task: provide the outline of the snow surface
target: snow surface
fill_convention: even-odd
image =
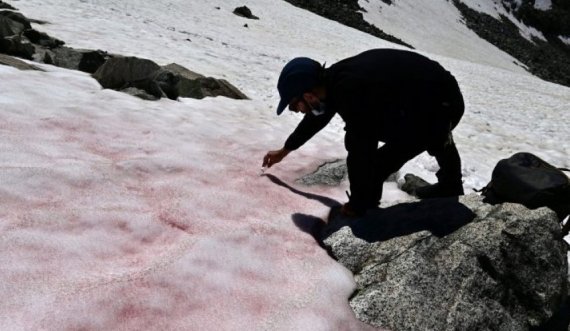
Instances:
[[[359,5],[366,10],[362,14],[366,21],[378,27],[387,33],[398,37],[417,49],[432,53],[519,72],[525,72],[521,65],[516,59],[501,51],[495,46],[479,37],[463,23],[464,21],[458,9],[447,0],[416,1],[410,0],[395,0],[389,5],[380,0],[360,0]],[[460,0],[473,9],[499,19],[499,14],[506,16],[520,29],[521,35],[530,40],[534,36],[544,40],[542,34],[534,28],[526,26],[517,20],[500,5],[493,0]]]
[[[307,232],[314,223],[326,218],[331,202],[344,203],[347,183],[335,188],[297,186],[294,181],[326,161],[344,157],[342,123],[337,119],[310,142],[267,172],[293,188],[314,195],[300,194],[259,174],[262,158],[267,150],[279,148],[301,117],[294,114],[275,115],[277,75],[286,61],[300,54],[330,63],[372,47],[398,47],[299,9],[283,1],[251,0],[246,3],[260,21],[247,20],[231,13],[242,1],[207,2],[203,1],[26,0],[14,3],[26,16],[51,23],[34,27],[79,48],[92,48],[153,59],[160,64],[176,62],[202,74],[228,79],[252,98],[242,101],[220,98],[144,101],[112,90],[102,90],[96,81],[84,73],[41,65],[46,72],[21,71],[0,65],[0,204],[0,284],[0,324],[4,330],[70,329],[339,330],[365,330],[369,328],[356,320],[346,301],[355,286],[350,273],[327,255]],[[570,89],[540,80],[521,71],[495,49],[490,47],[470,58],[455,54],[434,38],[424,47],[457,77],[466,99],[467,113],[455,132],[456,142],[462,156],[466,190],[485,186],[497,161],[519,151],[530,151],[556,165],[570,167],[567,122]],[[410,171],[433,181],[438,167],[433,159],[424,154],[408,163],[398,177]],[[383,205],[410,199],[392,182],[386,184]],[[437,33],[462,29],[454,21]],[[410,26],[409,35],[422,32]]]
[[[536,9],[546,11],[552,9],[552,0],[535,0],[534,7]]]

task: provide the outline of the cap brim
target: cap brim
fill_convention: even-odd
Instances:
[[[277,108],[277,115],[280,115],[288,105],[288,102],[286,100],[282,99],[281,99]]]

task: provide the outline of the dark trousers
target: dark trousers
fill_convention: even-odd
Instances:
[[[376,207],[381,199],[383,182],[393,173],[397,171],[408,161],[425,151],[436,158],[440,168],[436,175],[440,184],[452,187],[461,186],[461,161],[451,133],[459,122],[464,112],[463,98],[455,79],[450,74],[448,79],[437,84],[418,86],[410,96],[403,92],[388,94],[379,116],[378,128],[373,128],[373,120],[350,127],[345,138],[345,145],[348,152],[347,163],[352,195],[350,201],[353,208],[359,210]],[[375,132],[377,140],[386,143],[374,152],[370,145],[370,135],[360,133]]]
[[[451,131],[446,140],[429,146],[423,146],[419,144],[415,146],[402,146],[395,143],[387,143],[378,149],[375,156],[375,166],[376,174],[375,178],[376,198],[378,204],[382,196],[383,184],[390,175],[398,170],[407,162],[426,150],[430,155],[434,156],[440,168],[436,175],[440,184],[453,186],[456,185],[461,185],[461,162],[459,154],[452,137]]]
[[[423,108],[428,116],[423,117],[419,116],[414,120],[399,121],[395,119],[387,123],[398,128],[405,127],[412,127],[405,135],[401,136],[397,132],[392,139],[388,139],[384,145],[377,150],[375,157],[375,165],[376,173],[375,180],[376,198],[375,202],[379,202],[382,196],[382,186],[384,181],[393,173],[397,171],[408,161],[425,151],[434,156],[440,168],[436,174],[439,184],[453,186],[461,185],[461,162],[459,154],[452,137],[452,130],[456,127],[464,113],[464,101],[458,85],[454,78],[450,79],[444,88],[433,90],[430,96],[440,93],[434,102],[424,102],[420,99],[410,105],[406,103],[399,105],[402,109],[410,109],[411,113],[414,109]]]

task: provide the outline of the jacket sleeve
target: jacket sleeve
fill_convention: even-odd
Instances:
[[[311,113],[307,113],[298,125],[294,131],[288,138],[285,143],[284,148],[288,150],[296,150],[304,144],[314,136],[318,132],[327,125],[336,113],[332,111],[328,111],[321,115],[316,116]]]

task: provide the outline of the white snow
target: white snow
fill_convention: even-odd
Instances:
[[[65,41],[70,47],[102,49],[110,52],[149,58],[161,64],[176,62],[197,72],[229,80],[253,99],[240,101],[221,98],[144,101],[112,90],[103,90],[88,74],[42,65],[45,72],[20,71],[0,65],[0,237],[0,297],[0,319],[3,330],[66,329],[363,330],[368,328],[354,317],[346,301],[355,286],[350,273],[330,258],[302,228],[327,217],[329,208],[320,201],[302,196],[259,175],[262,157],[267,150],[279,148],[300,119],[294,114],[274,115],[278,97],[275,87],[280,68],[292,57],[302,55],[331,63],[369,48],[396,46],[304,11],[281,1],[251,0],[246,4],[261,20],[251,21],[230,13],[244,2],[226,0],[218,3],[202,1],[30,0],[13,3],[28,17],[51,22],[36,28]],[[569,167],[570,138],[564,118],[568,116],[570,89],[526,75],[497,49],[487,47],[469,57],[453,52],[452,46],[426,37],[424,53],[439,61],[457,77],[465,96],[468,111],[454,134],[462,157],[466,190],[485,186],[497,161],[519,151],[529,151],[560,167]],[[295,180],[328,160],[344,157],[342,122],[337,119],[307,144],[267,172],[301,191],[344,202],[347,183],[335,188],[297,186]],[[425,153],[407,164],[398,176],[410,171],[433,181],[437,166]],[[386,183],[384,205],[410,199],[392,183]],[[411,36],[422,32],[411,26],[400,31]],[[450,31],[464,29],[456,21],[448,21]],[[428,26],[430,18],[425,15],[414,18]],[[432,30],[444,36],[446,24]]]
[[[568,45],[570,45],[570,36],[559,36],[558,38],[563,42]]]
[[[517,70],[516,60],[505,53],[498,51],[495,46],[480,38],[463,23],[464,21],[458,9],[446,0],[415,1],[411,0],[397,0],[388,5],[380,0],[360,0],[358,4],[367,11],[363,13],[364,19],[389,34],[396,36],[418,49],[429,52],[512,70]],[[491,16],[499,20],[504,16],[517,26],[521,35],[531,42],[533,37],[546,41],[541,32],[517,20],[513,15],[505,9],[499,0],[460,0],[472,9]]]
[[[503,5],[501,0],[459,0],[471,8],[478,11],[489,15],[499,20],[504,16],[514,24],[519,30],[519,32],[523,37],[532,42],[534,37],[546,42],[546,39],[542,33],[533,27],[525,25],[524,23],[520,21],[513,15],[512,11],[507,11]],[[516,2],[520,5],[520,1]]]
[[[540,10],[546,11],[552,9],[552,0],[535,0],[534,4],[534,8]]]

